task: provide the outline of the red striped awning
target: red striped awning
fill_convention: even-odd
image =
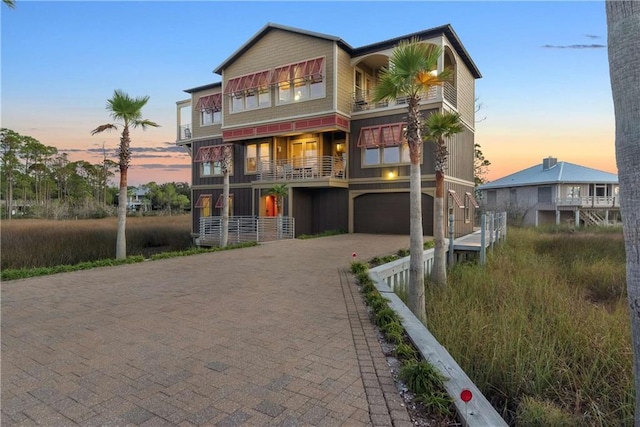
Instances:
[[[195,204],[196,209],[197,208],[206,208],[210,207],[211,203],[212,195],[210,194],[205,194],[199,196]]]
[[[232,144],[227,144],[223,145],[219,145],[202,147],[199,148],[195,158],[193,162],[215,162],[220,161],[223,159],[225,147],[232,147]]]
[[[406,141],[404,127],[405,129],[406,124],[401,122],[402,123],[397,123],[373,126],[365,127],[361,128],[357,146],[364,148],[372,148],[382,146],[395,146],[400,145]]]
[[[272,70],[267,70],[256,73],[238,77],[230,79],[225,86],[224,94],[230,94],[236,92],[240,92],[267,87],[270,85],[272,78]]]
[[[310,79],[314,81],[318,81],[322,80],[324,69],[324,65],[325,57],[320,57],[309,60],[283,66],[275,68],[272,76],[271,83],[275,84],[292,80]]]
[[[196,105],[196,110],[206,110],[221,111],[222,105],[222,93],[218,93],[214,94],[200,97]]]
[[[477,208],[479,208],[479,204],[472,193],[468,192],[465,192],[466,196],[474,207]]]
[[[452,198],[457,206],[460,208],[464,208],[465,206],[464,204],[456,192],[457,191],[451,190],[449,190],[449,194]]]

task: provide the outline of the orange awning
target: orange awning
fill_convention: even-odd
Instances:
[[[194,162],[209,162],[213,161],[215,162],[223,160],[225,146],[226,147],[232,147],[232,144],[226,144],[224,145],[220,145],[201,147],[198,150]]]
[[[267,70],[256,73],[235,78],[229,80],[225,87],[224,94],[230,94],[236,92],[241,92],[265,87],[269,86],[272,78],[272,74],[271,70]]]
[[[472,193],[468,192],[465,192],[466,196],[467,196],[471,203],[475,208],[479,208],[479,204]]]
[[[393,146],[400,145],[405,142],[404,129],[407,124],[400,122],[402,123],[397,123],[373,126],[365,127],[361,128],[357,146],[364,148],[372,148],[382,146]]]
[[[465,207],[464,204],[456,192],[456,191],[453,190],[449,190],[449,193],[452,198],[457,206],[460,208],[464,208]]]
[[[204,96],[200,97],[196,105],[196,110],[206,110],[221,111],[222,97],[222,93],[217,93],[212,95]]]

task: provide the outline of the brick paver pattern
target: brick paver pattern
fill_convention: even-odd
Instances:
[[[2,286],[2,353],[1,378],[2,425],[93,426],[201,426],[320,426],[411,425],[396,389],[362,300],[346,270],[355,251],[360,259],[387,254],[408,246],[407,236],[376,236],[355,234],[316,239],[281,241],[244,249],[5,282]]]

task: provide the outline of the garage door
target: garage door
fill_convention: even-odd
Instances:
[[[366,194],[359,196],[354,199],[354,232],[359,233],[390,234],[409,234],[410,227],[409,218],[409,192],[404,192],[400,193],[376,193]],[[431,235],[433,228],[433,199],[429,196],[423,194],[422,199],[423,225],[423,231],[425,235]]]

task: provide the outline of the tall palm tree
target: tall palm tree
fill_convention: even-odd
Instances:
[[[640,44],[640,3],[633,1],[610,1],[606,2],[609,66],[616,125],[615,141],[622,217],[626,254],[627,293],[631,312],[631,323],[634,354],[634,369],[636,394],[635,407],[635,425],[640,426],[640,191],[640,116]]]
[[[230,175],[232,167],[233,157],[233,145],[226,145],[222,147],[220,157],[221,168],[223,175],[223,195],[222,220],[222,233],[220,247],[225,247],[228,245],[229,215],[230,180]]]
[[[400,97],[407,97],[407,137],[410,153],[410,264],[408,291],[408,305],[411,310],[422,322],[426,321],[424,286],[424,278],[423,245],[421,173],[422,146],[420,100],[433,87],[440,85],[450,78],[450,70],[436,73],[438,60],[442,54],[442,49],[435,45],[423,43],[415,38],[409,41],[400,42],[393,51],[389,61],[389,67],[382,70],[378,84],[374,92],[374,101],[394,100]]]
[[[127,177],[131,154],[130,149],[130,128],[135,128],[139,127],[144,130],[148,127],[159,127],[158,123],[142,118],[142,109],[148,102],[150,96],[132,98],[126,93],[120,90],[115,90],[112,98],[108,99],[106,108],[113,120],[123,122],[118,124],[111,123],[100,125],[91,132],[92,135],[106,131],[115,130],[122,126],[122,131],[120,139],[119,152],[120,183],[119,188],[118,221],[116,248],[116,259],[126,259],[126,238],[125,233],[126,225],[127,203]]]
[[[12,9],[15,8],[15,0],[3,0],[3,3],[8,6],[8,7]]]
[[[434,157],[436,181],[434,204],[434,238],[435,242],[434,261],[431,277],[432,282],[442,286],[446,285],[446,276],[445,235],[444,231],[445,227],[444,204],[444,179],[447,161],[449,153],[446,145],[445,140],[458,133],[462,132],[463,127],[460,121],[460,117],[458,113],[446,112],[437,112],[430,115],[426,120],[424,137],[425,141],[431,141],[434,145]]]

